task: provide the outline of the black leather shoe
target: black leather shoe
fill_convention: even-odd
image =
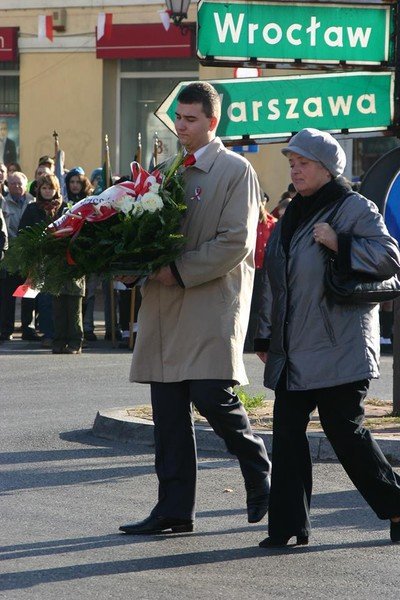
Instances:
[[[0,341],[9,341],[13,339],[13,335],[9,334],[1,334],[0,337]]]
[[[87,331],[89,332],[84,332],[84,340],[89,341],[97,341],[98,339],[95,333],[93,332]]]
[[[30,331],[23,332],[22,335],[22,340],[27,341],[31,341],[40,342],[42,338],[36,332],[29,330]]]
[[[173,533],[177,533],[192,532],[194,528],[194,524],[192,520],[188,520],[172,518],[167,518],[150,515],[150,516],[140,522],[123,525],[118,529],[126,534],[134,535],[145,534],[155,534],[164,532],[169,530]]]
[[[395,522],[391,521],[390,524],[390,538],[393,543],[400,543],[400,522]]]
[[[260,483],[253,484],[249,483],[245,484],[247,495],[246,502],[247,506],[248,522],[251,523],[257,523],[264,517],[268,510],[270,487],[270,481],[268,477]]]
[[[283,547],[287,545],[292,536],[288,536],[290,537],[280,538],[268,537],[263,540],[259,543],[259,547],[264,548],[274,548]],[[309,541],[308,536],[297,536],[295,545],[308,545]]]

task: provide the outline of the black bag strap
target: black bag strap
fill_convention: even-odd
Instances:
[[[342,205],[350,196],[355,194],[355,192],[351,190],[349,191],[348,191],[338,200],[334,209],[329,217],[325,222],[327,222],[330,226],[339,210]]]
[[[338,200],[330,216],[325,222],[330,225],[333,221],[342,205],[350,196],[355,194],[355,191],[349,190]],[[335,264],[336,257],[336,253],[328,248],[324,247],[325,252],[328,257],[330,263]]]

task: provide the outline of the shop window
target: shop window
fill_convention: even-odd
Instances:
[[[6,157],[0,155],[0,163],[4,159],[6,163],[19,161],[19,85],[18,68],[18,64],[7,62],[0,62],[0,140],[10,140],[0,145],[6,154]]]
[[[145,168],[149,167],[152,160],[155,136],[158,140],[157,153],[157,160],[158,164],[175,153],[177,149],[177,138],[153,113],[175,86],[183,80],[193,80],[198,79],[198,65],[195,60],[168,59],[164,60],[127,60],[121,61],[121,102],[120,155],[120,175],[129,175],[129,166],[136,154],[138,142],[138,134],[141,133],[142,151],[142,163]]]

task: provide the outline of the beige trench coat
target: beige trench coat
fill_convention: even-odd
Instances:
[[[226,149],[217,137],[207,147],[194,166],[186,169],[184,176],[188,209],[183,220],[182,231],[188,241],[181,257],[175,263],[185,287],[177,285],[169,287],[147,279],[142,288],[142,302],[138,318],[138,332],[131,367],[130,380],[137,382],[177,382],[196,379],[230,379],[242,384],[248,383],[243,362],[243,347],[248,323],[254,271],[253,252],[255,245],[260,190],[256,175],[248,161]]]

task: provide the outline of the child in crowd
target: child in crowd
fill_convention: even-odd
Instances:
[[[82,350],[83,334],[83,298],[85,295],[85,277],[66,283],[59,294],[53,298],[53,312],[55,333],[53,343],[53,354],[80,354]],[[65,179],[65,184],[69,202],[76,203],[91,194],[92,188],[89,181],[81,167],[76,167],[67,172]]]
[[[36,183],[36,201],[28,204],[21,218],[19,229],[21,230],[41,222],[50,223],[60,217],[66,205],[62,201],[59,181],[57,177],[49,170],[45,167],[47,172],[38,177]],[[41,345],[45,348],[52,348],[54,335],[53,310],[53,296],[45,292],[40,292],[36,298],[36,309],[38,313],[38,319],[39,329],[43,336],[41,339]]]

